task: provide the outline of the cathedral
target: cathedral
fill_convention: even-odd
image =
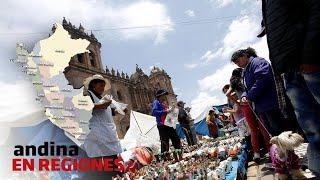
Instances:
[[[128,112],[132,110],[146,114],[151,114],[151,107],[155,92],[159,89],[166,89],[169,93],[167,99],[168,103],[176,103],[177,99],[172,87],[171,78],[166,72],[165,70],[155,67],[151,70],[150,75],[145,74],[141,68],[136,65],[136,72],[130,76],[126,73],[114,69],[110,69],[106,66],[104,70],[101,58],[101,43],[96,38],[92,32],[90,35],[85,32],[84,27],[80,24],[78,29],[64,18],[62,22],[64,29],[68,31],[71,36],[71,38],[76,39],[80,38],[88,40],[90,43],[88,47],[88,52],[76,55],[70,59],[69,66],[64,71],[65,76],[71,85],[75,88],[81,88],[83,84],[84,79],[95,74],[100,74],[111,82],[111,89],[109,93],[113,96],[115,100],[128,104]],[[125,134],[129,126],[130,113],[128,113],[121,121],[118,116],[114,119],[117,127],[119,138],[122,138]],[[52,27],[52,32],[54,32],[56,28]]]

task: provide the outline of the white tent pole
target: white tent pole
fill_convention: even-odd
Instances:
[[[138,121],[137,121],[133,111],[131,112],[136,122],[141,134],[143,134],[143,133],[139,125]]]
[[[157,126],[155,125],[144,134],[146,135],[155,127]]]

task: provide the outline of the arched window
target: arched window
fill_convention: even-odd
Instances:
[[[90,50],[89,57],[90,62],[91,66],[95,67],[96,63],[95,65],[95,53],[94,55],[93,51]]]
[[[78,54],[77,53],[76,58],[79,63],[83,63],[84,62],[83,58],[83,54]]]
[[[119,101],[120,99],[120,102],[123,98],[121,93],[119,92],[121,91],[117,91],[117,96]]]

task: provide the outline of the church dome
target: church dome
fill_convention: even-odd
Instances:
[[[151,71],[151,74],[161,72],[163,71],[158,67],[155,67],[155,65]]]
[[[148,78],[146,74],[144,73],[142,69],[137,66],[139,65],[136,65],[136,72],[133,74],[132,74],[130,79],[138,82],[141,81],[142,81]]]

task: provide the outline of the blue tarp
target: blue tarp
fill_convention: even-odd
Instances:
[[[185,137],[185,135],[180,124],[177,124],[176,127],[176,131],[178,135],[181,139],[184,139]]]
[[[195,119],[195,123],[194,126],[197,134],[199,135],[206,136],[210,136],[208,127],[206,123],[206,116],[208,113],[210,109],[215,108],[219,111],[221,112],[223,107],[227,106],[227,104],[223,104],[223,105],[209,107],[205,109],[203,113],[201,113],[200,118],[202,119]],[[180,125],[181,124],[177,124],[176,128],[177,134],[178,134],[180,138],[185,138],[185,136]]]
[[[228,174],[226,176],[226,180],[243,179],[246,177],[247,170],[246,167],[247,160],[248,156],[247,151],[247,145],[245,141],[243,143],[242,141],[241,151],[239,155],[238,154],[238,159],[233,161],[232,164],[232,171]],[[241,177],[236,177],[239,175]]]
[[[235,161],[232,161],[232,167],[231,171],[227,174],[226,173],[226,178],[224,179],[229,180],[233,180],[237,179],[237,173],[239,162],[237,160],[233,160]]]
[[[205,119],[204,119],[200,121],[199,122],[194,124],[195,129],[197,134],[199,135],[206,136],[206,135],[209,136],[209,132],[207,124]],[[176,129],[177,133],[180,138],[185,138],[185,136],[184,132],[183,132],[181,127],[180,124],[177,124]]]
[[[196,122],[194,126],[195,126],[196,133],[200,135],[204,136],[208,135],[207,136],[211,135],[209,133],[208,125],[207,127],[206,119],[203,119],[203,120],[197,123]]]

